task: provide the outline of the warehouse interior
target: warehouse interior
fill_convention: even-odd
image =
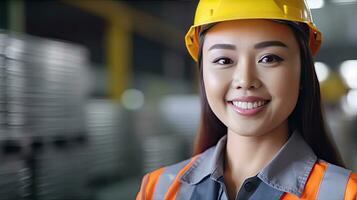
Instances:
[[[0,1],[0,163],[0,197],[9,200],[94,200],[135,199],[143,175],[152,170],[190,157],[200,115],[200,105],[196,63],[191,58],[185,49],[184,36],[193,21],[197,0],[134,0],[76,1],[64,0],[42,1]],[[323,33],[323,43],[314,63],[320,83],[323,105],[328,127],[348,168],[357,171],[357,7],[357,0],[310,0],[315,23]]]

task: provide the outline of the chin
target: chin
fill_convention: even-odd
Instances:
[[[230,128],[231,132],[232,132],[238,135],[246,137],[255,137],[263,135],[266,132],[256,128],[255,127],[251,129],[247,128],[243,128],[241,127],[239,128]],[[246,125],[242,127],[247,127],[247,125]]]

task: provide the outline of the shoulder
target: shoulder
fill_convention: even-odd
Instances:
[[[349,178],[349,182],[350,184],[355,186],[356,188],[357,184],[357,173],[353,172],[353,174],[352,172]]]
[[[330,186],[334,185],[333,188],[335,189],[339,187],[341,187],[342,191],[345,191],[345,200],[356,200],[357,198],[357,173],[355,173],[348,169],[332,164],[322,160],[318,160],[314,167],[321,175],[322,179],[320,186],[321,187],[330,185]],[[330,181],[332,183],[328,184],[323,184],[323,180],[326,180],[326,183]],[[326,187],[328,189],[332,189],[327,187]]]
[[[171,165],[165,166],[152,171],[145,174],[142,180],[139,192],[137,194],[137,199],[141,199],[150,198],[155,196],[159,196],[161,197],[167,195],[166,192],[170,191],[171,192],[177,192],[177,190],[180,186],[182,179],[181,179],[186,173],[190,173],[193,170],[206,158],[212,157],[213,153],[217,146],[213,146],[203,152],[185,160],[175,163]]]
[[[145,174],[142,180],[139,192],[137,194],[137,199],[143,199],[154,196],[154,191],[156,194],[163,195],[160,193],[167,191],[172,185],[179,184],[181,175],[185,173],[194,163],[202,154],[197,155],[190,158],[171,165],[165,166],[152,171]]]
[[[191,157],[191,158],[181,161],[171,165],[161,167],[151,172],[147,173],[147,177],[148,176],[152,177],[154,174],[160,176],[160,181],[165,181],[163,182],[171,181],[169,182],[173,181],[180,172],[181,171],[187,167],[188,165],[195,157]],[[159,179],[155,180],[158,181],[158,180]]]
[[[351,173],[348,180],[346,189],[345,198],[346,200],[350,200],[354,199],[353,200],[357,199],[357,173]]]

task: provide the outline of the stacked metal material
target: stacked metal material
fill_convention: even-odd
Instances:
[[[82,119],[80,110],[72,108],[81,108],[81,99],[83,102],[83,91],[80,87],[82,83],[81,77],[83,77],[83,66],[87,66],[86,59],[86,52],[83,48],[70,44],[55,41],[11,35],[8,39],[5,52],[6,100],[7,109],[6,123],[12,136],[33,137],[65,136],[70,136],[78,129],[77,125],[84,124],[77,121]]]
[[[5,109],[6,111],[5,100],[6,96],[5,95],[5,56],[4,54],[5,48],[6,34],[4,34],[0,32],[0,137],[4,137],[5,131],[4,131],[6,123],[5,120]]]
[[[180,136],[171,134],[168,131],[168,134],[160,134],[147,136],[142,138],[143,147],[143,151],[144,171],[146,173],[156,169],[160,167],[168,165],[173,164],[183,159],[182,152],[184,149],[183,140]]]
[[[128,139],[124,119],[123,111],[117,103],[109,100],[99,99],[93,99],[86,104],[86,113],[88,125],[87,129],[88,131],[88,141],[89,149],[88,154],[90,158],[90,163],[89,176],[92,181],[96,181],[106,179],[116,179],[114,177],[125,176],[124,167],[128,166],[128,160],[126,160],[125,151],[128,147],[127,143]]]
[[[175,133],[175,131],[169,128],[166,121],[161,114],[158,109],[153,106],[146,106],[140,110],[135,113],[135,118],[134,131],[136,134],[137,140],[139,140],[142,147],[142,160],[143,172],[148,172],[163,166],[172,164],[179,161],[183,159],[184,143],[183,137]]]
[[[90,164],[87,156],[87,149],[85,149],[81,146],[69,146],[73,144],[65,144],[68,146],[56,147],[49,147],[36,157],[35,176],[36,197],[40,200],[52,200],[75,199],[81,200],[88,199],[90,192],[88,186],[88,175]]]
[[[26,169],[24,161],[20,159],[19,155],[13,154],[10,143],[7,137],[6,122],[6,92],[5,59],[5,54],[7,35],[1,32],[0,33],[0,146],[1,144],[0,153],[0,197],[5,199],[12,200],[22,199],[22,197],[26,195],[24,190],[21,189],[21,187],[28,188],[30,182],[28,181],[31,177],[31,174],[27,173],[25,174],[20,172]]]
[[[17,153],[22,155],[15,158],[24,165],[17,168],[17,176],[21,179],[20,183],[26,188],[29,182],[31,191],[26,190],[20,191],[20,196],[30,196],[40,200],[55,199],[86,199],[86,192],[88,159],[87,146],[76,142],[78,138],[83,138],[85,131],[85,123],[83,103],[86,99],[86,67],[88,67],[88,53],[84,47],[68,43],[10,33],[3,33],[0,37],[0,115],[0,137],[2,141],[15,141],[15,144],[23,145]],[[42,152],[30,148],[43,145]],[[0,167],[0,180],[3,180],[4,171]],[[28,191],[34,194],[27,195]],[[0,194],[2,198],[6,194]]]
[[[28,169],[25,167],[25,163],[22,160],[16,159],[16,157],[4,155],[5,154],[0,154],[0,163],[1,161],[0,170],[0,198],[8,200],[18,200],[25,199],[29,196],[28,191],[29,188],[31,175],[28,173]]]
[[[199,123],[199,119],[201,111],[199,96],[195,95],[172,95],[164,98],[160,101],[160,111],[163,116],[164,122],[168,124],[170,128],[173,132],[181,137],[186,141],[185,146],[182,147],[182,150],[190,156],[192,152],[193,143],[197,130]]]

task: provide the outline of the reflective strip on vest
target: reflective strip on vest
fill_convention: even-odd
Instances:
[[[200,155],[197,155],[192,158],[191,159],[189,163],[180,170],[175,179],[173,183],[169,188],[165,196],[165,199],[176,199],[177,194],[180,188],[181,183],[180,182],[179,180],[184,173],[191,167],[198,157]]]
[[[168,168],[162,168],[150,173],[144,178],[141,189],[138,194],[136,200],[157,200],[190,199],[197,186],[193,186],[188,184],[181,185],[180,178],[194,163],[198,156],[196,156],[188,160],[182,162]],[[331,164],[325,163],[326,169],[317,176],[323,178],[308,187],[313,187],[315,192],[313,192],[316,196],[318,200],[344,200],[347,184],[351,174],[350,170]],[[261,198],[261,195],[266,195],[263,197],[267,197],[267,191],[260,191],[259,188],[253,196]],[[288,194],[282,198],[285,199],[296,199],[296,196]],[[321,184],[318,188],[318,182]],[[272,197],[276,199],[280,197]],[[279,196],[283,193],[281,192]]]
[[[328,165],[321,183],[320,186],[317,198],[317,200],[336,200],[340,199],[342,200],[345,194],[347,182],[351,173],[351,171],[338,166],[332,164],[328,164]]]
[[[144,193],[145,191],[144,199],[147,200],[152,200],[152,198],[156,188],[157,181],[163,172],[164,170],[164,168],[159,168],[161,169],[156,170],[148,175],[146,184],[144,186]]]
[[[189,160],[176,164],[175,166],[169,168],[165,168],[165,173],[162,174],[158,180],[158,182],[156,186],[157,190],[156,188],[153,198],[153,200],[165,199],[164,198],[169,188],[172,184],[176,177],[176,176],[182,168],[188,164]]]
[[[140,190],[137,195],[136,200],[161,200],[176,199],[177,195],[181,188],[180,178],[193,164],[199,156],[198,154],[190,159],[181,162],[168,168],[164,167],[147,174],[144,178],[141,186]]]

